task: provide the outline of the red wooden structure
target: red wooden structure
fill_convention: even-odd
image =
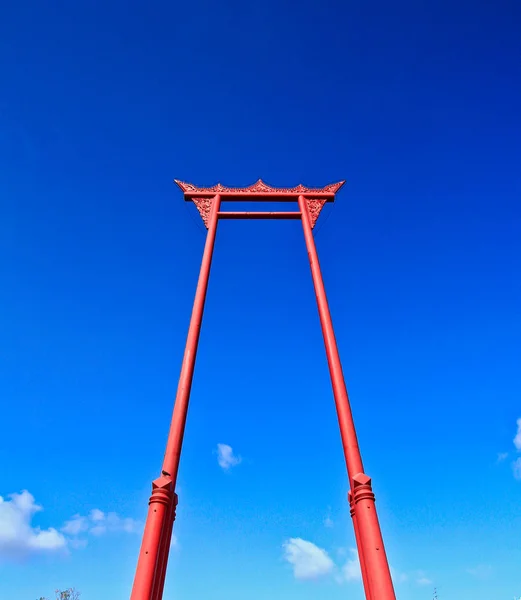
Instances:
[[[163,591],[177,500],[175,489],[200,330],[218,222],[221,219],[300,219],[302,223],[324,340],[350,486],[348,494],[365,593],[367,600],[396,600],[376,511],[370,478],[364,471],[332,323],[312,230],[325,203],[333,202],[344,181],[318,189],[311,189],[300,185],[294,188],[273,188],[260,180],[248,188],[229,188],[219,184],[209,188],[202,188],[175,180],[184,194],[185,200],[194,202],[208,231],[194,303],[161,475],[152,484],[152,493],[132,592],[131,600],[162,600]],[[291,212],[230,212],[221,210],[222,201],[297,201],[299,210]]]

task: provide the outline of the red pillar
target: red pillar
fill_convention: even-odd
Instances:
[[[175,486],[177,476],[191,388],[206,296],[218,222],[218,215],[221,199],[218,193],[213,199],[208,226],[208,230],[189,328],[175,402],[171,425],[166,448],[162,473],[170,476]]]
[[[371,488],[371,479],[364,474],[362,462],[340,359],[314,239],[306,199],[301,195],[298,202],[302,217],[303,231],[309,259],[332,385],[339,423],[342,442],[354,504],[354,514],[359,534],[357,541],[359,555],[365,566],[367,580],[364,584],[367,600],[395,600],[395,595],[375,507],[374,495]]]
[[[161,600],[171,537],[177,497],[174,492],[178,471],[198,344],[216,235],[220,202],[220,194],[213,197],[208,226],[208,230],[189,328],[167,444],[162,470],[162,476],[153,482],[153,490],[151,498],[131,596],[131,600]]]
[[[173,495],[173,484],[169,477],[162,476],[154,481],[152,485],[153,490],[149,503],[149,508],[133,587],[131,596],[131,600],[153,600],[153,594],[159,575],[159,565],[161,561],[161,538],[167,519],[167,515],[170,509]]]
[[[358,554],[360,565],[363,584],[366,595],[366,600],[374,600],[372,595],[370,592],[370,588],[366,564],[359,531],[358,523],[355,512],[355,505],[352,492],[348,491],[348,500],[350,507],[350,514],[352,518],[356,542],[358,550]]]
[[[385,599],[395,600],[393,585],[375,505],[375,497],[372,491],[371,479],[363,473],[358,473],[353,478],[353,496],[355,507],[355,516],[360,534],[362,551],[363,551],[371,596],[375,600]]]
[[[174,493],[168,510],[160,543],[160,553],[158,559],[158,572],[156,576],[152,596],[153,600],[161,600],[162,598],[170,548],[172,538],[173,526],[176,514],[176,508],[178,500],[177,494]]]

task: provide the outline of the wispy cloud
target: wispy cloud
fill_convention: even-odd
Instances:
[[[334,523],[330,516],[327,516],[324,520],[324,526],[327,528],[332,528],[334,525]]]
[[[498,463],[502,462],[508,458],[508,452],[502,452],[497,454],[497,461]]]
[[[33,517],[44,509],[36,503],[34,498],[26,489],[20,493],[15,493],[8,496],[8,501],[0,496],[0,560],[5,559],[16,560],[40,553],[64,553],[71,549],[77,549],[86,546],[89,535],[102,535],[106,533],[119,532],[133,533],[141,530],[141,525],[133,519],[123,518],[114,512],[106,513],[98,509],[93,509],[87,517],[77,514],[68,520],[59,528],[50,527],[43,530],[33,523]]]
[[[177,536],[174,534],[172,534],[170,546],[170,549],[179,549],[179,544]]]
[[[334,524],[334,523],[331,517],[331,509],[330,505],[327,509],[327,514],[325,518],[324,519],[323,523],[326,528],[332,528]]]
[[[475,567],[466,569],[467,573],[477,578],[482,580],[487,579],[492,575],[493,571],[492,566],[485,564],[480,564]]]
[[[433,581],[429,578],[426,575],[423,571],[417,571],[415,580],[418,585],[423,586],[432,585]]]
[[[104,533],[121,532],[133,533],[140,530],[141,524],[130,518],[123,518],[114,512],[105,513],[98,509],[92,509],[88,516],[75,515],[62,526],[61,531],[71,536],[77,536],[83,533],[99,536],[106,534]]]
[[[518,418],[516,423],[517,425],[517,432],[513,440],[514,446],[516,447],[517,451],[521,451],[521,418]]]
[[[239,464],[242,462],[241,456],[234,454],[232,447],[226,444],[219,443],[217,446],[217,458],[219,466],[224,470],[229,470],[230,468]]]
[[[521,418],[518,418],[516,422],[517,427],[517,431],[513,441],[515,447],[518,452],[521,452]],[[515,479],[521,480],[521,457],[515,460],[511,463],[513,474]]]
[[[402,572],[397,571],[392,567],[390,567],[390,568],[392,579],[395,584],[398,583],[402,583],[407,582],[409,578],[407,574]]]
[[[357,550],[352,548],[348,550],[350,556],[341,568],[341,581],[349,582],[354,581],[361,580],[361,572],[358,554]]]
[[[521,457],[517,459],[512,463],[512,465],[513,473],[515,478],[519,480],[521,480]]]
[[[335,569],[335,565],[333,561],[325,550],[308,541],[298,538],[291,538],[283,544],[285,560],[292,565],[295,578],[302,580],[316,579],[332,573]]]
[[[74,515],[71,519],[65,522],[61,529],[63,533],[68,535],[75,536],[87,531],[89,528],[89,523],[87,518],[79,515]]]

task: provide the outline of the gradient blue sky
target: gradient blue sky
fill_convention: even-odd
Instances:
[[[335,206],[326,208],[316,228],[316,238],[366,468],[372,479],[399,600],[430,600],[436,584],[441,600],[509,600],[521,594],[521,465],[515,478],[517,418],[521,417],[521,173],[521,6],[518,1],[278,2],[21,2],[4,4],[0,21],[0,336],[0,459],[0,599],[32,600],[59,587],[77,586],[85,599],[129,597],[151,481],[159,472],[204,240],[204,230],[194,207],[185,205],[173,177],[200,184],[248,185],[260,177],[275,186],[321,185],[347,178]],[[350,562],[354,543],[346,498],[347,482],[308,264],[299,222],[226,222],[220,223],[180,472],[178,520],[165,597],[177,600],[361,600],[363,595]],[[241,462],[225,471],[218,465],[217,443],[229,444]],[[315,569],[315,580],[297,577]],[[297,564],[286,561],[292,550]]]

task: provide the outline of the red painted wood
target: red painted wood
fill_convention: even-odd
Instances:
[[[243,212],[221,211],[218,214],[219,219],[290,219],[301,219],[301,212]]]
[[[154,481],[132,593],[131,600],[162,600],[163,591],[177,500],[175,488],[186,422],[191,387],[217,229],[218,219],[301,219],[311,270],[337,412],[343,449],[351,488],[348,496],[360,561],[366,600],[396,600],[375,506],[375,500],[370,479],[364,472],[354,424],[312,230],[325,203],[334,200],[336,192],[344,185],[344,181],[318,189],[307,188],[302,185],[292,188],[273,188],[260,180],[248,188],[228,188],[219,184],[209,188],[200,188],[190,184],[176,181],[187,199],[194,202],[208,231],[186,344],[163,465],[160,478]],[[299,212],[220,212],[221,200],[267,201],[275,199],[285,201],[298,200]]]

